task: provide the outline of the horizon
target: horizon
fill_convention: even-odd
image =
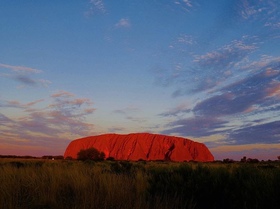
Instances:
[[[0,14],[0,90],[0,155],[29,155],[33,156],[62,155],[70,142],[78,138],[111,133],[124,134],[145,132],[186,138],[205,144],[217,161],[227,158],[239,160],[244,156],[261,160],[275,160],[280,154],[280,50],[279,46],[280,32],[280,2],[276,0],[218,0],[214,2],[201,0],[137,1],[82,0],[56,1],[12,1],[5,0],[1,3]]]

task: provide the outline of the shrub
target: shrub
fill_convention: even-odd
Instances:
[[[115,158],[113,157],[109,157],[105,159],[108,161],[115,161]]]
[[[78,160],[84,160],[82,161],[89,160],[93,160],[100,161],[105,159],[105,155],[104,152],[99,152],[96,148],[92,147],[93,148],[83,149],[82,149],[78,152],[77,157]]]

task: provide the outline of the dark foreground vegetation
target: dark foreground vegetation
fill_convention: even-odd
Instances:
[[[115,161],[98,161],[56,160],[28,159],[0,159],[0,208],[11,209],[94,209],[177,209],[185,208],[202,209],[222,208],[233,209],[255,209],[259,208],[272,209],[280,209],[280,162],[239,163],[183,163],[161,162],[149,162],[141,161],[137,162]]]

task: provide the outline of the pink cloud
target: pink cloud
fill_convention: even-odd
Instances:
[[[279,97],[280,99],[280,82],[275,82],[277,81],[273,82],[272,81],[271,87],[267,89],[267,96],[270,97]]]
[[[60,97],[71,97],[75,96],[75,95],[69,92],[61,90],[62,91],[58,91],[58,92],[51,95],[51,97],[55,97],[53,98]]]

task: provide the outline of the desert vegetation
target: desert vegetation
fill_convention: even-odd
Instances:
[[[11,209],[45,209],[58,209],[62,208],[69,209],[149,209],[178,209],[183,208],[187,209],[236,208],[244,209],[249,208],[255,208],[278,209],[280,204],[280,165],[278,161],[272,162],[245,163],[238,162],[230,163],[220,162],[206,163],[186,162],[182,163],[168,162],[149,162],[143,161],[135,162],[108,160],[103,161],[55,160],[31,159],[11,159],[2,158],[0,162],[0,208]]]
[[[88,160],[101,161],[105,159],[105,155],[104,152],[101,152],[96,149],[97,148],[92,147],[91,148],[85,149],[81,149],[77,154],[77,159],[80,160]]]

